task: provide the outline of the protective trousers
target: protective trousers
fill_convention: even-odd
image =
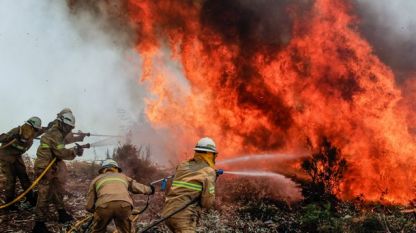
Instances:
[[[18,178],[23,190],[29,189],[31,182],[26,171],[26,168],[22,158],[20,157],[11,162],[0,160],[0,171],[2,178],[2,184],[1,189],[4,189],[5,203],[12,201],[15,197],[16,189],[16,178]],[[31,190],[26,196],[29,201],[34,205],[34,195]]]
[[[130,216],[132,211],[132,207],[129,202],[121,201],[113,201],[105,204],[101,206],[96,208],[94,214],[93,225],[91,233],[105,233],[108,224],[113,220],[119,233],[131,233],[131,223]]]
[[[197,218],[196,216],[185,214],[184,214],[179,213],[175,215],[166,220],[166,224],[170,230],[174,233],[194,233],[196,232]]]
[[[45,222],[49,213],[49,203],[53,203],[58,211],[66,209],[64,204],[63,197],[64,188],[62,182],[54,174],[54,170],[48,172],[45,177],[40,180],[38,187],[38,195],[37,202],[35,210],[35,220],[39,222]],[[37,172],[39,175],[42,171]]]

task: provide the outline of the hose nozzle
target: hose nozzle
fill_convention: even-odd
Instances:
[[[224,170],[223,169],[219,169],[217,170],[216,171],[216,175],[219,176],[224,174]]]
[[[78,144],[76,145],[84,149],[88,149],[92,146],[88,143],[83,145],[78,145]]]

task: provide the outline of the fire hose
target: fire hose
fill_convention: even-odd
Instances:
[[[87,225],[90,225],[92,221],[93,217],[94,216],[90,215],[76,222],[70,229],[66,231],[66,233],[70,233],[74,231],[76,232],[78,228],[80,228],[82,224],[87,223],[85,222],[89,221],[91,222]],[[84,231],[85,233],[85,230]]]
[[[91,137],[89,136],[98,137],[122,137],[124,136],[116,135],[112,135],[102,134],[86,133],[81,132],[72,133],[75,135],[84,136]]]
[[[50,169],[56,161],[57,159],[56,157],[52,159],[52,160],[42,172],[34,181],[29,188],[28,188],[22,193],[20,195],[10,202],[2,205],[1,204],[0,209],[3,209],[8,207],[14,204],[19,201],[36,186],[39,182],[45,175]],[[91,146],[88,144],[84,144],[86,145],[77,145],[83,148],[88,148]]]
[[[90,225],[92,224],[93,216],[86,216],[86,217],[76,222],[70,229],[66,231],[66,233],[70,233],[74,231],[76,231],[85,223],[89,221],[84,231],[89,228]],[[146,211],[149,205],[150,199],[150,194],[147,198],[145,206],[140,210],[133,210],[132,215],[136,215],[135,216],[132,220],[132,222],[136,222],[139,216],[139,215]],[[151,182],[150,185],[154,185],[161,182],[161,191],[163,191],[166,189],[167,181],[172,178],[173,178],[174,175],[171,175],[164,178]],[[117,231],[117,230],[113,232],[114,233],[118,232]]]
[[[124,136],[119,135],[115,135],[99,134],[89,133],[77,132],[73,132],[75,133],[71,133],[74,135],[88,137],[99,137],[116,138],[121,138]],[[40,137],[36,137],[33,139],[40,140]]]
[[[161,218],[157,220],[150,224],[140,231],[136,231],[139,233],[143,233],[146,232],[174,215],[185,209],[189,206],[197,202],[200,198],[199,196],[198,196],[179,208],[168,215]],[[66,233],[70,233],[78,230],[80,226],[88,221],[90,221],[89,222],[86,228],[83,232],[85,232],[90,226],[92,224],[93,216],[86,216],[86,217],[76,222]],[[154,185],[158,183],[161,183],[161,191],[164,191],[166,189],[168,180],[173,178],[174,176],[175,175],[171,175],[164,178],[151,182],[150,185]],[[139,211],[135,210],[133,210],[132,215],[136,215],[132,220],[133,223],[137,221],[139,215],[146,211],[149,205],[150,195],[147,198],[145,207]],[[216,171],[217,178],[220,175],[224,174],[224,172],[221,168]],[[113,233],[117,233],[116,229]]]
[[[179,208],[175,210],[171,213],[159,219],[148,225],[144,228],[141,230],[140,231],[138,226],[137,231],[139,233],[144,233],[163,222],[169,218],[182,211],[191,205],[199,201],[200,197],[201,196],[198,196],[196,197]],[[216,172],[217,177],[220,175],[224,174],[224,171],[221,169],[217,169]]]
[[[76,231],[85,223],[89,221],[84,232],[88,229],[91,224],[92,224],[93,216],[86,216],[86,217],[76,222],[70,229],[66,231],[66,233],[70,233],[74,231]],[[146,211],[149,205],[150,198],[150,194],[147,198],[145,206],[140,210],[136,210],[136,209],[132,211],[132,215],[137,215],[133,218],[132,222],[134,222],[138,219],[139,215]],[[158,184],[156,183],[162,182],[161,191],[163,191],[166,187],[166,181],[174,176],[172,175],[152,182],[151,181],[150,185]],[[112,232],[114,233],[118,232],[116,231]]]
[[[3,149],[9,146],[14,143],[17,139],[14,139],[12,140],[6,144],[1,146],[0,149]]]
[[[65,232],[67,233],[76,232],[82,225],[88,222],[88,223],[83,232],[84,232],[89,228],[92,223],[93,217],[92,215],[89,215],[76,222],[70,229]],[[138,216],[144,212],[148,207],[149,206],[150,194],[147,198],[145,207],[143,209],[139,210],[135,209],[132,211],[132,215],[136,215],[135,216],[132,221],[133,222],[137,220]],[[116,232],[118,231],[114,231],[114,233]]]
[[[0,205],[0,209],[6,208],[14,204],[19,201],[29,192],[36,186],[43,177],[49,170],[56,161],[56,158],[54,158],[48,165],[35,181],[31,184],[31,186],[22,193],[12,201],[1,206]]]
[[[156,220],[152,223],[147,226],[141,230],[139,232],[139,228],[138,226],[137,231],[138,233],[142,233],[146,232],[152,228],[158,225],[169,218],[185,209],[189,206],[195,203],[199,200],[200,197],[199,196],[193,199],[189,202],[177,209],[171,213],[157,220]]]
[[[167,185],[167,181],[175,176],[173,175],[171,175],[164,178],[151,182],[150,185],[152,185],[152,186],[158,183],[161,183],[161,191],[163,191],[166,189]],[[142,210],[134,212],[131,214],[136,216],[132,219],[132,223],[136,222],[138,219],[140,214],[141,214],[147,210],[148,206],[149,206],[150,196],[148,196],[147,199],[145,207]],[[117,230],[116,230],[112,232],[115,233],[117,233]]]

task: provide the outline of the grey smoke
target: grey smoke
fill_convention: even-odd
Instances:
[[[408,0],[356,0],[358,4],[358,9],[360,20],[360,29],[362,33],[367,39],[373,47],[375,52],[381,59],[381,60],[392,68],[396,75],[396,80],[400,83],[409,77],[409,73],[416,71],[416,1]]]
[[[167,156],[172,150],[165,151],[166,145],[174,145],[175,140],[169,137],[167,131],[156,130],[145,120],[143,98],[146,94],[145,88],[137,83],[140,76],[140,57],[128,43],[132,38],[127,26],[121,35],[109,25],[104,23],[115,19],[106,17],[106,9],[98,4],[97,13],[104,11],[100,16],[85,12],[74,14],[67,5],[67,1],[39,0],[11,1],[0,0],[0,97],[1,101],[0,132],[4,132],[21,123],[32,115],[39,115],[46,123],[53,120],[58,111],[65,107],[72,108],[77,118],[77,129],[105,134],[122,134],[132,129],[134,135],[133,144],[150,144],[157,158],[164,160],[175,156]],[[408,77],[407,73],[413,71],[416,66],[416,16],[416,2],[407,0],[356,0],[361,23],[360,30],[374,48],[377,55],[396,72],[398,83]],[[255,13],[266,11],[265,16],[271,12],[260,3],[269,1],[262,0],[255,4]],[[261,21],[265,26],[270,25],[275,18]],[[249,8],[248,1],[242,0],[241,4]],[[33,157],[36,149],[36,144],[30,152]],[[99,156],[104,155],[103,151],[96,150]],[[94,155],[90,152],[86,157],[91,159]],[[257,32],[262,34],[268,26]],[[283,5],[289,1],[281,1]],[[125,47],[119,45],[126,43]]]
[[[76,130],[80,130],[103,134],[125,134],[134,125],[146,128],[141,133],[147,137],[141,137],[142,141],[132,141],[136,144],[151,144],[155,148],[162,148],[158,141],[154,131],[149,125],[143,115],[144,108],[143,99],[145,92],[143,87],[137,84],[139,76],[140,59],[134,51],[115,46],[114,40],[101,26],[100,22],[87,15],[75,17],[71,15],[66,1],[38,0],[12,1],[0,0],[0,95],[1,105],[0,124],[0,133],[5,132],[22,123],[31,116],[36,115],[42,118],[45,125],[56,117],[56,113],[65,107],[70,107],[76,116],[77,122]],[[96,149],[98,157],[105,156],[105,149]],[[30,156],[35,157],[37,142],[29,152]],[[85,159],[91,159],[95,156],[91,150],[86,153]],[[89,138],[90,143],[100,138]],[[160,150],[157,154],[164,154]]]

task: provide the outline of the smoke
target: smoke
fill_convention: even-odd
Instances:
[[[2,101],[0,119],[0,132],[5,132],[21,124],[31,116],[36,115],[42,118],[44,126],[56,117],[56,113],[65,107],[71,107],[76,117],[78,129],[88,132],[106,134],[124,134],[134,126],[147,126],[146,118],[140,118],[143,114],[143,97],[145,93],[142,87],[137,85],[137,76],[140,58],[131,49],[120,45],[130,40],[128,29],[123,29],[125,33],[108,33],[109,27],[89,14],[79,14],[75,17],[65,1],[37,0],[30,0],[21,2],[7,1],[0,1],[0,97]],[[151,137],[157,138],[151,128],[147,127],[145,132],[140,132],[146,136],[146,140],[133,141],[137,144],[150,144]],[[95,156],[91,150],[87,150],[84,159],[89,159]],[[36,141],[29,154],[34,157],[38,145]],[[98,158],[105,156],[104,149],[96,149]],[[156,138],[151,145],[156,148],[161,148]],[[100,138],[88,138],[88,142],[100,141]],[[159,151],[160,156],[165,152]]]
[[[385,0],[376,1],[366,0],[357,0],[357,7],[360,19],[360,29],[362,33],[367,39],[373,47],[376,54],[381,58],[383,62],[390,66],[394,72],[398,83],[402,84],[406,79],[414,77],[412,74],[416,71],[416,18],[414,12],[416,12],[416,1],[400,0],[393,1]]]
[[[99,79],[90,78],[91,83],[109,89],[103,99],[108,98],[100,107],[110,107],[122,102],[128,110],[119,111],[134,125],[132,132],[134,140],[155,140],[154,134],[175,151],[188,151],[199,136],[212,136],[217,142],[222,155],[230,157],[235,154],[268,153],[293,150],[302,153],[316,145],[322,136],[326,136],[342,150],[351,166],[343,190],[346,198],[364,194],[370,200],[378,199],[381,185],[391,190],[387,199],[404,203],[414,194],[409,185],[415,182],[411,175],[414,164],[409,162],[415,148],[414,140],[408,131],[410,121],[402,114],[412,112],[402,102],[402,94],[395,82],[400,81],[376,55],[380,56],[386,63],[390,62],[395,72],[411,70],[411,65],[402,63],[397,59],[386,60],[379,50],[372,51],[378,42],[368,36],[369,44],[362,34],[370,33],[366,25],[373,25],[375,15],[363,8],[372,4],[360,0],[354,9],[352,2],[343,0],[307,0],[285,1],[261,0],[257,1],[239,0],[219,1],[154,0],[142,1],[85,1],[71,0],[62,20],[43,22],[49,25],[57,22],[63,26],[61,47],[55,48],[54,41],[49,41],[48,52],[55,61],[65,60],[65,70],[56,65],[48,69],[49,74],[66,76],[72,71],[71,56],[54,57],[54,53],[67,50],[68,54],[81,48],[74,56],[85,72],[74,76],[86,76],[81,80],[88,83],[85,77],[104,76]],[[105,63],[100,61],[108,56],[115,59]],[[130,85],[137,80],[133,76],[140,78],[141,85]],[[117,92],[117,82],[128,82],[120,88]],[[144,86],[150,95],[141,94]],[[57,13],[47,11],[46,18]],[[145,117],[141,111],[144,99]],[[51,37],[48,30],[41,33]],[[391,43],[392,38],[380,44]],[[91,71],[91,66],[101,68]]]

